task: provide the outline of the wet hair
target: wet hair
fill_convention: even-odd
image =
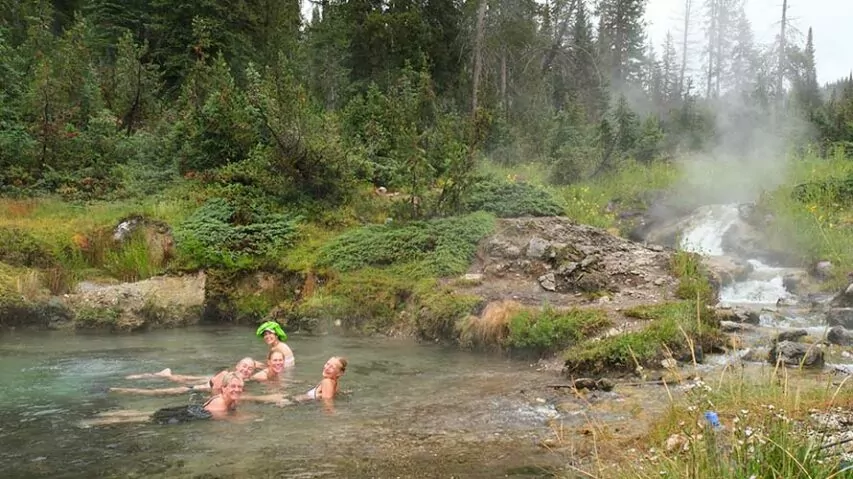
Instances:
[[[255,363],[253,358],[249,357],[243,357],[237,364],[238,366],[245,363],[250,364],[251,364],[253,368]]]
[[[343,374],[346,370],[348,362],[346,358],[341,356],[333,356],[333,358],[338,360],[341,364],[340,373]]]
[[[234,372],[227,372],[223,377],[221,381],[221,387],[224,389],[229,385],[236,380],[239,380],[240,382],[244,382],[243,378],[238,374]]]
[[[271,360],[274,354],[279,353],[282,357],[282,359],[286,359],[286,357],[284,353],[280,350],[276,349],[272,349],[268,352],[267,356],[267,360]]]

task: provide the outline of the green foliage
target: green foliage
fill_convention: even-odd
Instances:
[[[458,324],[471,314],[483,300],[477,296],[454,293],[451,288],[439,286],[436,281],[424,281],[415,289],[414,306],[415,324],[416,332],[421,338],[429,340],[439,340],[456,339],[459,334]]]
[[[57,262],[48,247],[25,231],[15,228],[0,228],[0,262],[15,266],[40,267],[44,268],[52,266]]]
[[[133,282],[148,278],[160,272],[160,269],[151,256],[146,238],[142,231],[137,231],[122,243],[118,249],[112,249],[106,252],[104,260],[103,269],[119,280],[127,282]]]
[[[333,318],[342,319],[348,328],[368,333],[386,331],[397,321],[400,314],[405,308],[413,293],[414,284],[411,279],[382,270],[370,268],[367,268],[341,276],[329,286],[326,299],[323,303],[313,305],[316,311],[321,311]]]
[[[566,361],[565,366],[569,371],[584,373],[599,373],[610,370],[631,371],[638,365],[646,367],[665,357],[668,350],[677,356],[690,354],[689,338],[694,346],[701,346],[706,353],[722,344],[723,338],[710,314],[704,313],[697,319],[695,302],[684,301],[644,307],[627,312],[626,315],[643,318],[650,321],[644,329],[624,333],[599,340],[585,340],[570,348],[564,354]],[[704,309],[702,304],[700,311]]]
[[[243,94],[235,83],[224,57],[219,55],[209,64],[201,59],[196,62],[182,89],[179,115],[175,122],[170,141],[178,161],[180,173],[211,169],[244,159],[256,141],[256,137]]]
[[[703,264],[701,255],[694,253],[683,251],[679,251],[671,256],[670,263],[670,268],[674,276],[680,279],[675,295],[681,299],[699,301],[704,304],[715,301],[715,292],[711,286],[709,279],[709,273]]]
[[[246,71],[248,85],[246,89],[247,109],[254,123],[259,141],[251,153],[252,160],[261,167],[256,177],[270,192],[286,201],[290,201],[304,197],[337,205],[347,198],[353,186],[354,175],[351,157],[343,146],[340,137],[337,118],[334,114],[320,111],[311,101],[303,84],[296,78],[291,65],[282,53],[275,64],[259,72],[251,64]]]
[[[506,340],[506,345],[512,348],[530,350],[540,353],[557,351],[586,338],[609,325],[610,321],[602,310],[582,309],[560,310],[547,307],[540,311],[522,310],[511,317],[508,324],[509,334]]]
[[[463,201],[463,207],[465,211],[485,211],[502,218],[526,216],[558,216],[564,213],[563,209],[549,192],[542,188],[528,183],[512,181],[481,180],[473,184]]]
[[[76,309],[75,324],[76,328],[91,328],[95,329],[100,328],[113,328],[117,327],[121,312],[118,308],[101,307],[91,306],[87,306]]]
[[[317,262],[318,266],[332,268],[341,272],[351,271],[370,266],[381,267],[406,265],[410,273],[416,277],[431,276],[447,276],[464,272],[473,257],[478,242],[493,230],[495,217],[481,212],[463,216],[402,224],[373,225],[347,231],[322,247]]]
[[[182,223],[176,227],[174,233],[179,253],[187,267],[202,267],[217,266],[227,268],[241,268],[249,266],[254,258],[270,257],[283,248],[291,244],[296,237],[298,218],[290,215],[269,212],[266,208],[253,204],[237,205],[222,198],[213,198],[197,209]]]

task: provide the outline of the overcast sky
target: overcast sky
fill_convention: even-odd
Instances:
[[[820,83],[836,80],[849,74],[853,68],[853,29],[849,26],[853,18],[853,0],[788,0],[788,17],[792,26],[801,33],[803,44],[809,27],[813,27],[818,79]],[[648,0],[646,15],[650,33],[656,50],[660,52],[667,30],[671,30],[676,38],[681,30],[684,0]],[[778,34],[782,0],[746,0],[746,12],[751,22],[757,42],[768,43]],[[698,18],[693,28],[697,33],[696,41],[700,41],[702,37],[700,29],[703,23]],[[693,0],[694,5],[702,5],[704,0]]]

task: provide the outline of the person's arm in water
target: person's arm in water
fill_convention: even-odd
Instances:
[[[212,390],[208,384],[199,384],[190,386],[167,388],[148,389],[140,388],[127,388],[113,387],[108,389],[109,392],[132,394],[144,396],[182,395],[191,392],[206,392]]]
[[[126,376],[126,379],[140,379],[161,378],[176,382],[194,382],[207,380],[209,376],[179,375],[173,374],[170,368],[167,368],[154,373],[146,373],[130,375]]]

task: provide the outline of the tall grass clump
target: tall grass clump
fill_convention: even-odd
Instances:
[[[103,268],[114,277],[125,282],[132,282],[148,278],[160,272],[161,266],[152,257],[147,239],[142,231],[136,231],[122,244],[116,248],[106,250],[103,264]]]
[[[494,216],[483,211],[462,216],[401,224],[373,225],[347,231],[322,247],[317,259],[317,266],[343,272],[352,271],[368,267],[404,267],[406,274],[413,278],[423,278],[433,276],[447,276],[462,273],[468,268],[476,250],[477,243],[494,229]]]
[[[840,275],[853,268],[853,187],[853,162],[839,153],[827,158],[821,158],[811,155],[791,160],[788,170],[789,175],[785,184],[775,189],[764,192],[756,203],[756,215],[763,220],[769,248],[792,252],[791,259],[799,262],[804,266],[809,266],[820,260],[830,260],[837,266],[835,270]]]
[[[700,254],[684,251],[679,251],[671,256],[669,266],[672,273],[679,281],[676,291],[676,296],[681,299],[698,301],[703,304],[707,304],[716,302],[716,292],[709,281],[710,275],[703,263]]]

